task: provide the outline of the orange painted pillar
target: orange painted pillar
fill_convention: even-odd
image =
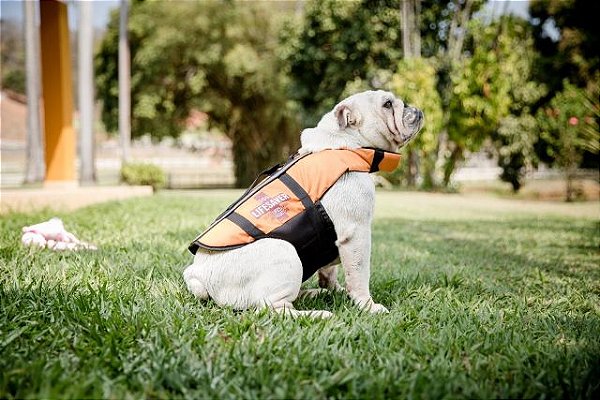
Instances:
[[[67,10],[67,6],[64,2],[56,0],[40,0],[41,64],[44,111],[45,153],[46,170],[45,183],[49,184],[58,183],[76,183],[75,162],[75,134],[72,123],[73,111],[71,57]]]

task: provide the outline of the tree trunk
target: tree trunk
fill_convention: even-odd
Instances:
[[[458,146],[454,146],[452,151],[444,166],[444,179],[443,181],[444,187],[448,187],[450,185],[453,172],[455,171],[457,165],[463,158],[463,149]]]
[[[444,164],[447,157],[448,152],[448,134],[447,127],[444,127],[438,136],[438,140],[433,168],[431,175],[431,179],[432,187],[436,187],[441,186],[444,181]]]
[[[35,8],[38,3],[31,1],[23,2],[25,21],[26,79],[27,109],[27,162],[25,178],[26,183],[42,182],[44,180],[45,172],[43,141],[40,119],[40,79],[39,38],[36,27],[35,18]]]
[[[129,7],[128,0],[121,0],[120,5],[119,45],[118,54],[118,62],[119,66],[118,71],[119,93],[119,132],[122,151],[121,155],[122,163],[128,162],[130,157],[131,126],[130,75],[130,54],[127,29],[128,29],[128,9]]]
[[[403,0],[401,3],[401,8],[402,12],[401,17],[402,37],[403,49],[403,55],[405,59],[409,58],[413,56],[413,49],[411,41],[412,34],[411,33],[412,29],[411,24],[413,7],[412,6],[412,0]]]
[[[402,0],[401,5],[401,25],[403,49],[404,58],[421,57],[421,45],[420,22],[420,13],[421,7],[420,0]]]
[[[412,22],[412,30],[413,38],[412,42],[413,48],[413,56],[419,58],[421,57],[421,43],[420,22],[421,4],[421,0],[414,0],[414,12]]]
[[[401,22],[403,50],[405,59],[421,56],[421,38],[418,12],[420,14],[420,0],[402,0],[401,5]],[[410,150],[408,154],[408,159],[409,165],[406,171],[406,181],[409,186],[416,186],[419,176],[419,158],[418,150]]]
[[[473,0],[466,0],[462,7],[460,1],[455,1],[455,11],[449,29],[447,49],[445,53],[442,57],[441,79],[446,82],[440,86],[440,93],[442,100],[444,119],[442,132],[438,135],[437,156],[435,171],[433,175],[437,179],[443,178],[439,181],[435,182],[436,186],[441,183],[446,188],[450,183],[450,179],[459,160],[462,159],[462,148],[455,146],[452,151],[449,150],[453,144],[448,131],[449,121],[449,106],[452,95],[452,85],[451,81],[452,77],[459,65],[467,29],[467,24],[471,17],[472,11]]]
[[[466,1],[462,10],[459,2],[455,2],[456,10],[450,27],[447,50],[449,59],[450,59],[451,63],[456,63],[460,58],[466,34],[466,26],[470,18],[473,0],[466,0]]]
[[[256,178],[258,174],[263,170],[285,160],[283,159],[276,159],[276,155],[270,152],[268,148],[257,148],[257,144],[262,142],[258,141],[247,140],[247,135],[244,133],[237,132],[229,137],[233,137],[232,150],[234,162],[234,171],[236,182],[236,187],[245,188],[249,186]]]
[[[431,190],[436,188],[435,184],[436,180],[434,176],[435,172],[436,155],[435,152],[431,153],[426,153],[422,152],[420,164],[421,164],[420,175],[422,179],[421,187],[426,190]]]
[[[575,200],[575,194],[576,192],[574,184],[574,180],[576,165],[572,164],[565,168],[566,195],[565,202],[571,202]]]
[[[404,179],[407,186],[412,187],[416,187],[418,183],[419,171],[419,154],[417,150],[412,148],[407,151],[407,160],[408,168],[404,172]]]

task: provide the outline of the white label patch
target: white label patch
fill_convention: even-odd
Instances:
[[[284,193],[280,193],[273,197],[269,197],[260,191],[254,198],[262,203],[251,211],[252,216],[257,219],[272,211],[274,212],[276,218],[279,219],[283,216],[278,214],[285,214],[285,212],[279,205],[284,202],[291,199],[288,195]]]

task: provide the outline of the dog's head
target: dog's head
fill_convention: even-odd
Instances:
[[[327,148],[352,147],[372,147],[390,151],[395,151],[410,141],[419,131],[422,127],[424,119],[423,112],[415,107],[405,105],[403,101],[389,92],[379,90],[361,92],[346,98],[336,105],[332,111],[324,116],[316,128],[306,129],[301,136],[302,146],[301,151],[315,151]]]
[[[364,140],[364,145],[393,151],[403,146],[416,136],[423,124],[424,116],[422,111],[414,107],[406,105],[402,100],[396,97],[391,92],[380,91],[368,91],[356,94],[343,100],[335,107],[333,112],[337,120],[340,130],[357,132]]]

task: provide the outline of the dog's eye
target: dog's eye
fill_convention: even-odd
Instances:
[[[383,105],[384,109],[385,108],[391,109],[392,107],[392,102],[391,100],[387,100]]]

